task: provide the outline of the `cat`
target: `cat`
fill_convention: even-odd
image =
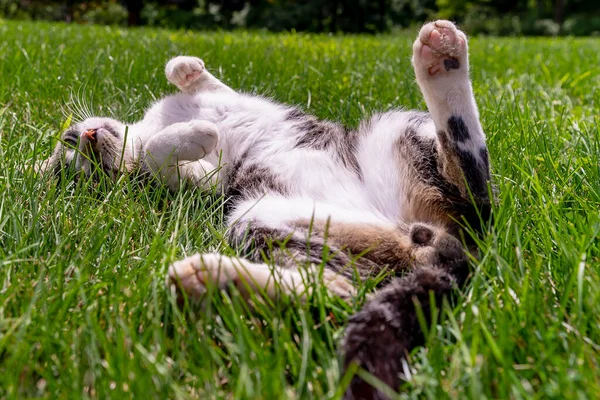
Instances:
[[[200,58],[179,56],[166,63],[166,79],[180,89],[179,93],[165,97],[150,107],[141,121],[129,125],[107,118],[90,118],[69,128],[41,170],[59,172],[68,165],[88,175],[92,173],[94,159],[109,177],[135,170],[150,172],[174,191],[186,183],[202,187],[216,185],[226,194],[228,239],[246,258],[232,258],[217,253],[197,254],[176,262],[168,268],[167,284],[181,296],[199,300],[211,284],[223,289],[235,286],[246,299],[252,291],[274,298],[291,292],[305,299],[310,289],[303,278],[308,273],[319,277],[331,293],[348,299],[356,294],[353,278],[365,279],[387,269],[398,274],[350,319],[342,346],[346,368],[354,362],[397,391],[400,385],[403,361],[410,350],[424,342],[413,303],[418,300],[425,316],[430,316],[430,293],[438,305],[466,283],[469,273],[468,254],[473,245],[461,229],[466,224],[478,232],[490,217],[490,171],[488,151],[469,77],[467,36],[449,21],[440,20],[423,25],[413,46],[413,68],[430,113],[394,110],[372,116],[353,129],[308,115],[298,108],[277,103],[265,98],[236,92],[211,75]],[[345,398],[386,398],[356,375],[346,391]],[[263,263],[263,254],[273,260],[275,267]]]

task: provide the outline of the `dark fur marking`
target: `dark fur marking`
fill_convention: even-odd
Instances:
[[[479,150],[479,152],[480,156],[485,168],[486,173],[489,180],[489,156],[488,149],[485,147],[484,147]]]
[[[404,148],[412,154],[415,161],[414,166],[418,173],[419,178],[426,184],[437,187],[442,193],[445,198],[449,200],[452,204],[462,200],[459,188],[449,182],[440,174],[439,169],[438,158],[439,158],[434,139],[426,139],[419,136],[415,130],[408,129],[405,135],[399,138],[397,145]]]
[[[422,124],[426,123],[427,122],[431,119],[430,115],[426,112],[420,112],[414,111],[409,113],[409,115],[407,119],[407,123],[410,124],[412,129],[418,130]]]
[[[306,115],[302,110],[301,110],[297,108],[292,108],[289,112],[286,118],[286,121],[292,121],[301,119],[307,116]]]
[[[456,147],[456,152],[460,161],[460,166],[466,181],[473,195],[477,198],[485,197],[487,193],[487,181],[489,178],[488,172],[484,170],[483,166],[479,163],[474,155],[470,151],[466,151]]]
[[[296,147],[305,148],[311,148],[319,150],[325,150],[336,143],[333,142],[337,139],[334,135],[337,135],[341,132],[336,132],[338,127],[337,126],[333,126],[327,123],[307,118],[302,124],[298,126],[298,127],[301,132],[302,136],[300,136],[296,144]]]
[[[449,133],[454,141],[463,142],[467,141],[470,137],[468,129],[463,119],[459,116],[451,116],[448,120]]]
[[[243,161],[234,162],[228,175],[228,182],[227,187],[225,209],[226,213],[230,212],[232,207],[239,200],[247,198],[261,196],[268,192],[286,195],[288,191],[287,185],[272,171],[267,167],[256,164],[243,165]],[[246,157],[242,154],[241,160]]]
[[[447,212],[459,221],[463,219],[476,231],[482,231],[481,221],[486,221],[490,218],[491,210],[490,202],[486,191],[481,198],[471,189],[475,197],[476,204],[472,203],[471,199],[466,199],[461,193],[458,187],[444,178],[440,171],[439,156],[434,139],[426,139],[418,135],[416,131],[409,128],[405,134],[398,139],[397,146],[410,155],[419,178],[423,183],[438,188],[444,199],[443,207]],[[479,167],[475,166],[475,169],[471,168],[472,173],[479,173]],[[447,136],[445,132],[441,132],[437,134],[441,138]],[[468,245],[472,238],[465,237]],[[456,236],[459,232],[450,232]],[[485,172],[488,180],[490,174]],[[452,142],[445,144],[451,146]]]
[[[450,71],[452,69],[459,69],[460,67],[460,61],[459,63],[458,59],[452,58],[446,58],[448,59],[444,59],[444,66],[446,70],[446,71]]]
[[[106,123],[102,125],[102,129],[103,128],[109,132],[112,136],[118,139],[120,136],[117,132],[110,124]]]
[[[326,243],[325,238],[317,233],[311,233],[310,240],[305,239],[309,231],[297,228],[276,229],[253,222],[239,222],[230,229],[230,242],[243,251],[245,257],[254,262],[263,262],[263,254],[273,258],[280,267],[294,267],[302,263],[311,263],[318,265],[325,261],[328,269],[350,278],[352,277],[352,269],[347,267],[353,262],[346,253]]]
[[[322,121],[311,115],[304,113],[298,109],[294,108],[289,111],[286,120],[295,122],[296,133],[298,136],[296,144],[296,148],[308,148],[316,150],[331,150],[337,155],[339,160],[345,167],[350,169],[360,175],[360,169],[355,154],[356,133],[347,129],[341,125],[327,121]]]

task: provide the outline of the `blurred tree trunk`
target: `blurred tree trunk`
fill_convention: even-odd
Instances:
[[[66,10],[65,21],[70,23],[71,22],[73,21],[74,13],[74,6],[76,1],[74,0],[67,0],[66,3]]]
[[[187,11],[191,11],[198,6],[198,1],[196,0],[180,0],[177,5],[178,5],[178,8]]]
[[[563,0],[554,0],[553,8],[553,12],[554,22],[555,22],[560,26],[562,26],[564,19],[565,1]]]
[[[128,26],[135,26],[139,25],[140,21],[140,15],[143,8],[143,0],[126,0],[124,1],[128,14]]]

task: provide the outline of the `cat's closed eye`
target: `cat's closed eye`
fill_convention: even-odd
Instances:
[[[79,138],[75,131],[71,130],[69,130],[64,134],[62,139],[66,144],[74,147],[77,146],[77,145]]]

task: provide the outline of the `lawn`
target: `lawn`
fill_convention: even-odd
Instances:
[[[0,399],[20,397],[73,398],[338,398],[344,387],[337,350],[346,319],[364,303],[364,295],[348,305],[319,289],[307,305],[288,299],[279,304],[257,304],[252,311],[234,294],[214,294],[203,308],[177,308],[163,281],[169,262],[205,249],[236,253],[223,242],[223,204],[218,195],[188,191],[172,195],[159,188],[142,188],[127,177],[95,186],[53,181],[33,174],[33,163],[49,155],[57,136],[69,121],[89,112],[129,120],[137,119],[152,101],[176,89],[168,86],[162,69],[169,58],[179,54],[199,55],[215,75],[232,87],[296,104],[318,116],[355,124],[370,112],[400,106],[425,109],[410,66],[412,35],[346,36],[246,33],[199,33],[0,21]],[[428,346],[411,354],[411,378],[402,388],[408,398],[599,398],[600,392],[600,39],[513,39],[474,38],[470,45],[473,83],[491,155],[494,182],[500,189],[492,226],[481,240],[481,260],[473,265],[473,279],[452,311],[447,308],[443,322],[429,331]]]

